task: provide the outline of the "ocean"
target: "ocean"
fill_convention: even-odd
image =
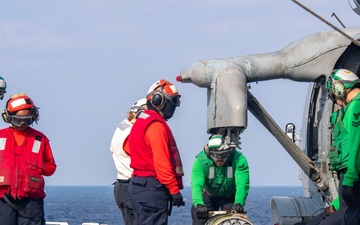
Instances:
[[[45,218],[47,222],[68,222],[69,225],[80,225],[86,222],[91,222],[110,225],[123,225],[121,214],[115,203],[113,195],[113,186],[47,186],[45,189],[47,195],[45,199]],[[303,191],[302,187],[262,187],[251,187],[245,208],[249,220],[255,225],[273,225],[270,209],[270,200],[272,196],[303,196]],[[185,207],[174,207],[171,215],[169,218],[169,225],[191,225],[191,215],[190,210],[191,204],[191,191],[190,187],[185,187],[182,193],[186,204]]]

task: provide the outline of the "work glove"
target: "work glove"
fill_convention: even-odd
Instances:
[[[179,207],[181,206],[185,206],[185,202],[183,201],[183,197],[181,193],[180,192],[177,194],[173,194],[172,197],[172,205],[175,206]]]
[[[196,215],[198,219],[205,219],[209,218],[209,212],[206,206],[205,206],[201,204],[197,205],[197,206],[195,210],[196,210]]]
[[[349,208],[354,207],[358,204],[357,203],[354,193],[354,187],[352,186],[342,186],[342,193],[341,193],[344,200],[346,204]]]
[[[233,213],[238,213],[245,214],[245,212],[243,206],[241,204],[237,203],[238,204],[234,204],[228,212],[228,213],[235,214]]]
[[[333,213],[336,211],[334,207],[332,206],[328,206],[330,207],[326,207],[323,212],[323,219],[327,218],[328,217]]]

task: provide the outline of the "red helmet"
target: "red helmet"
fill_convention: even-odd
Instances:
[[[154,83],[149,89],[146,98],[149,101],[155,106],[160,106],[165,103],[164,102],[166,99],[177,106],[181,105],[180,104],[180,96],[177,89],[175,85],[164,79],[161,79]],[[164,100],[163,96],[164,97],[166,98]],[[156,96],[159,95],[161,96]],[[155,100],[154,98],[155,95]]]
[[[161,79],[153,84],[149,89],[146,98],[149,103],[157,110],[159,111],[159,112],[166,120],[172,117],[176,107],[180,106],[180,99],[181,95],[179,95],[178,91],[175,85],[164,79]]]
[[[33,101],[32,101],[30,97],[23,93],[19,93],[21,94],[17,94],[11,95],[9,100],[7,100],[5,109],[3,110],[2,115],[3,120],[7,123],[10,123],[17,126],[21,126],[24,123],[30,126],[33,122],[37,123],[39,119],[39,108],[35,106]],[[26,109],[30,110],[31,114],[32,115],[26,116],[20,116],[16,115],[17,112],[21,110],[26,110]]]
[[[168,81],[164,79],[162,79],[157,81],[149,88],[148,93],[148,97],[150,93],[156,90],[160,87],[163,87],[163,89],[162,91],[171,96],[173,96],[178,95],[178,91],[174,84],[173,84]],[[151,99],[147,98],[147,100],[149,100]]]
[[[28,109],[33,109],[35,106],[31,98],[24,94],[19,94],[21,95],[16,95],[15,97],[11,97],[7,102],[6,107],[7,111],[11,114],[21,110]]]

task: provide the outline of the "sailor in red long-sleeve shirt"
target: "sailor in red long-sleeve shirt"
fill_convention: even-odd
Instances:
[[[180,190],[183,189],[182,177],[184,174],[180,155],[175,140],[169,127],[165,121],[172,117],[176,107],[180,105],[180,96],[175,86],[168,81],[162,79],[153,84],[148,91],[147,100],[147,105],[148,109],[140,113],[129,135],[129,142],[131,162],[130,166],[133,168],[133,177],[130,181],[129,186],[129,191],[130,199],[134,208],[136,219],[139,225],[166,225],[168,221],[169,210],[168,203],[175,206],[185,206]]]

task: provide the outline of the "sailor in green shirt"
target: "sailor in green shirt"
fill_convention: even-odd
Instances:
[[[193,204],[191,210],[193,225],[204,225],[209,218],[209,211],[225,210],[231,213],[245,213],[244,208],[250,185],[249,176],[249,169],[247,161],[245,157],[240,151],[235,148],[228,146],[223,136],[219,135],[212,135],[209,140],[208,144],[204,148],[195,158],[192,169],[191,182],[192,200]]]
[[[330,119],[330,127],[333,131],[333,138],[332,142],[331,147],[328,153],[330,168],[332,171],[336,171],[339,179],[339,183],[341,184],[343,180],[345,172],[346,172],[349,153],[348,142],[348,137],[342,134],[345,132],[342,120],[343,118],[343,109],[345,105],[339,98],[333,101],[337,102],[336,103],[334,111]],[[328,207],[324,208],[323,213],[320,214],[311,219],[306,223],[301,222],[294,225],[304,224],[309,225],[342,225],[342,221],[344,220],[344,215],[347,209],[346,203],[344,201],[340,196],[337,196],[331,203]],[[338,193],[342,192],[338,189]]]
[[[343,140],[347,138],[346,146],[342,146],[342,149],[346,148],[349,153],[347,167],[343,180],[339,187],[340,193],[348,207],[344,220],[346,225],[356,225],[360,224],[360,183],[359,179],[360,165],[360,93],[360,84],[358,76],[346,69],[339,69],[333,71],[328,80],[327,86],[329,93],[333,100],[341,100],[344,104],[344,113],[342,121],[342,126],[343,126],[341,139]]]

